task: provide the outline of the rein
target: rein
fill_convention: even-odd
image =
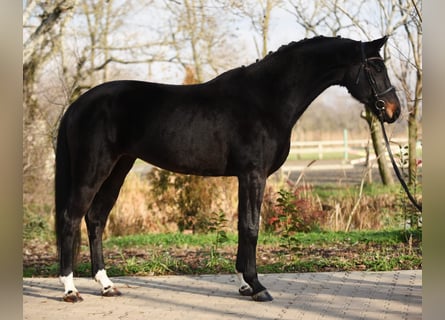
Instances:
[[[375,101],[374,103],[376,108],[379,113],[378,117],[381,125],[385,142],[386,147],[394,170],[396,175],[409,199],[415,208],[420,212],[422,212],[422,206],[417,203],[417,202],[409,190],[409,189],[401,174],[399,169],[394,159],[384,125],[384,120],[383,113],[385,109],[386,102],[380,98],[395,89],[393,86],[390,86],[386,89],[378,93],[376,81],[370,69],[368,62],[375,60],[383,61],[382,57],[373,57],[367,58],[365,54],[364,45],[362,41],[361,46],[362,63],[359,70],[356,81],[356,84],[358,84],[360,79],[360,74],[362,70],[364,71],[367,79],[371,88]]]
[[[401,174],[399,169],[394,159],[394,157],[391,150],[389,142],[384,125],[384,123],[382,115],[381,116],[380,114],[379,119],[382,129],[386,147],[394,170],[403,188],[409,199],[413,205],[418,211],[422,213],[422,206],[417,203],[417,202],[409,190],[409,189]]]

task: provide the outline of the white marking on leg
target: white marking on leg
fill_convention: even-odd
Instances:
[[[102,269],[98,271],[95,276],[95,281],[100,283],[102,287],[103,291],[114,287],[114,285],[113,283],[108,277],[105,269]]]
[[[240,290],[244,291],[245,290],[248,288],[250,288],[249,284],[246,282],[245,281],[243,277],[243,274],[239,272],[236,269],[236,274],[238,278],[240,287]]]
[[[78,293],[78,291],[75,286],[74,283],[73,278],[73,274],[72,272],[67,276],[60,276],[59,278],[60,282],[64,285],[64,292],[65,294],[74,293]]]

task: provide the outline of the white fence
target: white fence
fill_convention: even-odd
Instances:
[[[317,155],[318,160],[325,159],[327,154],[336,154],[338,159],[338,154],[342,154],[341,158],[348,161],[351,155],[355,155],[355,158],[360,157],[366,157],[366,148],[372,149],[372,141],[364,139],[360,140],[349,140],[345,139],[343,140],[319,141],[295,141],[291,142],[290,157],[294,159],[304,158],[304,155]],[[407,139],[391,139],[391,149],[394,154],[400,154],[400,147],[407,145],[408,141]],[[372,159],[373,154],[372,150],[369,155]]]

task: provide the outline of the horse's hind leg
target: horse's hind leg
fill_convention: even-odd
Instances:
[[[75,261],[80,243],[80,224],[83,217],[88,210],[97,190],[94,186],[89,188],[82,184],[82,187],[73,185],[73,189],[70,196],[70,200],[67,208],[64,213],[59,215],[57,225],[58,223],[58,241],[60,268],[60,280],[65,288],[63,300],[67,302],[77,302],[83,300],[74,285],[73,276],[73,270]]]
[[[78,152],[78,158],[71,162],[70,178],[69,183],[69,193],[66,208],[56,213],[56,222],[57,238],[59,252],[60,270],[60,280],[65,288],[63,300],[69,302],[83,301],[74,285],[73,276],[73,272],[74,264],[80,243],[80,224],[82,219],[89,210],[98,191],[111,172],[116,160],[112,155],[104,153],[100,156],[83,157],[84,153]]]
[[[133,165],[135,158],[123,156],[116,164],[109,176],[104,182],[97,193],[91,206],[85,218],[87,224],[92,266],[92,277],[102,285],[102,296],[113,296],[120,295],[120,292],[115,288],[113,283],[108,277],[105,270],[105,265],[103,256],[102,239],[102,235],[110,212],[118,196],[121,187],[127,174]]]

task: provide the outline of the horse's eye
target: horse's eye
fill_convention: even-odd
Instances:
[[[379,73],[383,71],[385,68],[384,62],[379,60],[372,60],[374,61],[370,61],[370,65],[372,66],[375,71]]]

